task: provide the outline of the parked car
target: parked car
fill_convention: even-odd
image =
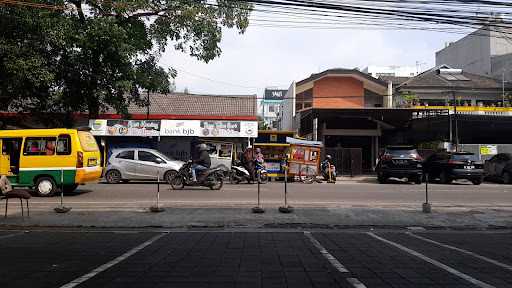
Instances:
[[[385,183],[390,178],[405,178],[418,184],[421,184],[422,180],[422,158],[414,147],[410,146],[388,146],[379,158],[376,168],[379,183]]]
[[[174,176],[184,163],[182,161],[174,160],[170,158],[158,151],[153,149],[130,148],[116,150],[109,158],[105,174],[105,180],[109,183],[113,183],[126,182],[130,180],[157,180],[157,177],[170,183]]]
[[[425,174],[428,174],[429,179],[439,179],[441,183],[447,184],[456,179],[465,179],[470,180],[473,184],[478,185],[482,183],[484,174],[483,164],[474,153],[466,152],[437,152],[428,157],[423,164]]]
[[[512,154],[506,153],[500,153],[487,160],[484,164],[484,168],[485,176],[489,178],[490,180],[494,180],[501,181],[506,184],[512,184]]]

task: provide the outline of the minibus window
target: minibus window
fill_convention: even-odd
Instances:
[[[99,151],[99,149],[95,139],[94,138],[91,133],[83,131],[78,131],[78,134],[80,142],[82,149],[86,152],[92,152]]]
[[[56,149],[57,155],[70,155],[71,153],[71,139],[70,135],[64,134],[59,136],[57,140],[57,145]]]
[[[52,137],[27,137],[25,141],[24,150],[23,154],[28,156],[35,155],[45,155],[49,156],[55,154],[56,144],[56,138]]]

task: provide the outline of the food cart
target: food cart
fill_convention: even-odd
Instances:
[[[286,139],[287,144],[289,144],[289,157],[288,161],[289,165],[289,176],[310,176],[319,174],[320,164],[320,160],[321,150],[323,145],[322,142],[316,141],[310,141],[288,137]]]
[[[260,130],[254,144],[254,148],[260,148],[264,156],[266,169],[269,177],[274,178],[279,178],[284,177],[284,172],[283,165],[284,161],[289,153],[290,144],[286,142],[286,137],[293,137],[294,132],[290,131],[280,131]]]

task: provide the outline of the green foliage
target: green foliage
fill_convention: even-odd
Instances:
[[[147,104],[142,92],[146,91],[166,93],[174,88],[171,79],[178,73],[174,69],[166,70],[158,65],[159,57],[169,45],[198,59],[207,62],[219,56],[221,52],[219,45],[222,34],[222,27],[233,27],[243,33],[247,27],[251,5],[241,1],[219,0],[215,3],[195,0],[124,0],[120,1],[74,0],[57,0],[50,3],[66,9],[52,10],[21,6],[0,5],[0,98],[6,108],[32,112],[63,112],[88,111],[92,118],[111,107],[125,115],[130,102],[142,106]]]
[[[412,106],[419,102],[419,98],[418,97],[415,93],[407,91],[408,92],[403,91],[400,95],[405,102],[407,106]]]

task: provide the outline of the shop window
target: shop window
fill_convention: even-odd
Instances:
[[[268,111],[273,113],[274,111],[275,113],[275,109],[274,105],[269,105],[268,107]]]
[[[313,107],[312,106],[312,102],[304,102],[304,109],[307,108]]]
[[[65,134],[63,135],[59,135],[58,139],[57,140],[57,144],[56,151],[57,155],[71,155],[71,139],[70,135]]]
[[[118,154],[116,158],[131,160],[134,160],[134,151],[132,150],[128,150],[126,151],[122,151],[122,152]]]
[[[298,111],[302,110],[302,103],[296,103],[296,111]]]
[[[25,143],[24,150],[24,155],[30,156],[41,155],[45,155],[49,156],[55,154],[56,142],[56,138],[52,137],[29,137],[31,138],[26,138]]]

